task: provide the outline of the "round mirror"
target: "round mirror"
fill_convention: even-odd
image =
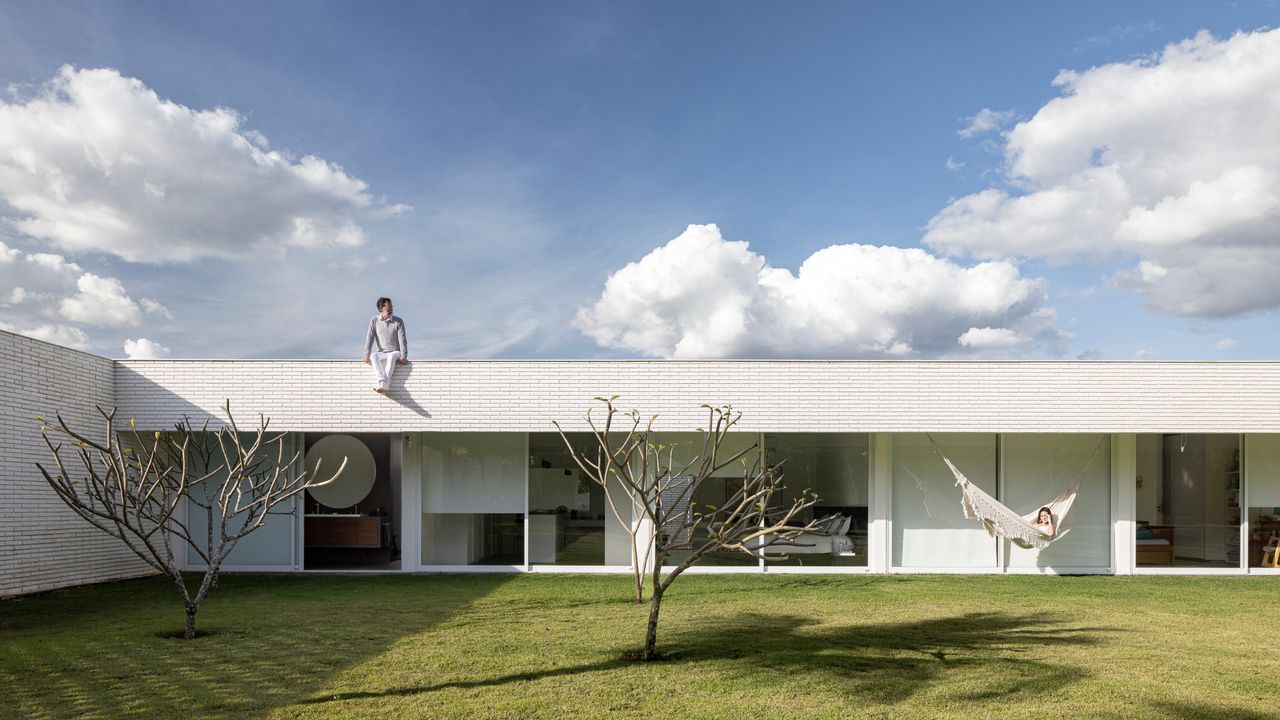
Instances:
[[[343,434],[327,435],[314,443],[305,455],[305,464],[308,477],[315,480],[327,479],[341,466],[345,457],[346,465],[341,475],[330,483],[307,490],[313,498],[324,506],[334,509],[349,508],[367,497],[376,479],[376,466],[374,458],[367,446],[357,438]]]

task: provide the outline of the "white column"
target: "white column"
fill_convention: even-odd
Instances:
[[[873,433],[871,437],[871,445],[870,492],[871,500],[868,545],[868,568],[870,572],[885,573],[889,571],[891,565],[892,551],[891,505],[892,435],[888,433]]]
[[[1112,559],[1113,572],[1118,575],[1132,575],[1135,565],[1134,542],[1136,527],[1135,515],[1136,509],[1136,435],[1131,433],[1112,434],[1112,516],[1113,520]]]
[[[400,444],[402,453],[401,462],[401,571],[406,572],[417,572],[421,566],[422,532],[421,526],[422,522],[421,494],[422,486],[422,433],[405,433]]]

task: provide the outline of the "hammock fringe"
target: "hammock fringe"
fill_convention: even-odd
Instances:
[[[961,504],[966,519],[979,521],[991,537],[1007,539],[1020,547],[1031,549],[1043,549],[1069,532],[1070,515],[1082,481],[1099,453],[1106,438],[1104,434],[1080,473],[1060,494],[1045,504],[1053,517],[1055,533],[1051,535],[1041,531],[1035,524],[1039,509],[1028,515],[1020,515],[975,485],[957,468],[936,443],[931,436],[927,436],[936,451],[953,474],[962,493]]]

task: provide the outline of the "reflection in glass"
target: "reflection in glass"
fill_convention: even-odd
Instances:
[[[1000,500],[1018,513],[1030,513],[1068,487],[1083,473],[1065,534],[1044,549],[1022,548],[1011,542],[1006,545],[1006,566],[1017,568],[1106,569],[1111,563],[1111,463],[1109,437],[1098,434],[1022,433],[1002,435],[1000,439],[1002,464]]]
[[[527,465],[524,433],[424,433],[422,447],[423,488],[422,565],[520,565],[524,563],[524,501]]]
[[[800,536],[796,547],[778,547],[774,549],[779,554],[786,553],[786,559],[768,560],[771,565],[792,566],[867,566],[867,551],[870,465],[869,436],[864,433],[781,433],[764,435],[766,463],[772,466],[781,462],[786,487],[780,505],[786,508],[807,489],[819,495],[819,502],[795,520],[795,524],[805,524],[812,520],[824,520],[821,531]]]
[[[610,508],[603,488],[582,474],[561,437],[556,433],[534,433],[529,435],[529,563],[534,564],[552,564],[581,566],[630,565],[630,537]],[[568,433],[576,453],[589,452],[592,457],[598,444],[590,433]]]
[[[980,524],[964,517],[959,489],[955,487],[955,479],[931,444],[927,435],[919,433],[903,433],[893,435],[892,501],[893,565],[897,567],[920,568],[996,568],[997,544]],[[933,439],[971,482],[989,494],[996,496],[997,436],[990,433],[947,433],[933,435]]]
[[[741,487],[744,474],[757,465],[760,457],[758,433],[729,433],[721,444],[717,457],[719,463],[725,463],[742,452],[739,460],[729,463],[704,481],[689,501],[690,508],[703,509],[709,506],[722,507]],[[680,433],[658,433],[658,442],[669,449],[672,467],[679,471],[700,456],[704,448],[704,435],[697,432]],[[759,560],[738,550],[723,550],[706,554],[698,563],[702,566],[759,566]],[[691,539],[694,548],[709,540],[710,536],[706,527],[698,527]],[[667,565],[675,565],[688,556],[689,551],[677,551],[668,556]],[[673,485],[670,495],[680,494]]]

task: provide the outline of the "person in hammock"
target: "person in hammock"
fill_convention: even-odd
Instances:
[[[1053,536],[1055,533],[1055,526],[1051,510],[1047,506],[1039,509],[1036,520],[1033,524],[1036,529],[1047,536]]]

